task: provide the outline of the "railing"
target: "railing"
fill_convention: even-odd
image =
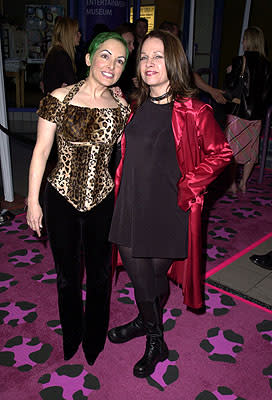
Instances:
[[[268,141],[270,134],[271,130],[271,126],[272,104],[268,109],[266,115],[264,129],[263,142],[261,158],[261,162],[259,175],[258,182],[260,185],[263,181],[264,171],[265,166],[266,158],[268,147]]]

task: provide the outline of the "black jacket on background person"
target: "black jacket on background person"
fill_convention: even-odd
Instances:
[[[264,118],[267,108],[272,102],[272,68],[269,60],[256,51],[247,51],[244,53],[246,60],[244,75],[244,81],[240,105],[238,107],[234,104],[229,104],[230,109],[228,113],[232,114],[234,109],[234,108],[239,111],[234,113],[239,117],[248,120],[260,120]],[[232,59],[232,71],[226,74],[225,83],[226,89],[233,89],[237,84],[242,70],[243,56],[239,56]]]
[[[128,102],[129,102],[129,97],[131,93],[135,90],[135,87],[132,80],[136,75],[135,66],[135,61],[134,57],[131,56],[133,55],[129,55],[125,69],[115,86],[117,86],[121,88],[123,94]]]
[[[54,46],[47,55],[43,69],[42,80],[44,87],[44,96],[56,89],[61,87],[63,83],[70,85],[76,83],[77,79],[76,74],[73,68],[72,61],[70,57],[66,51],[60,46]],[[55,166],[57,159],[57,151],[56,138],[51,150],[49,161],[51,162],[49,170],[51,170]]]
[[[46,58],[45,63],[43,69],[43,74],[42,79],[44,86],[44,95],[51,92],[57,88],[61,87],[63,83],[69,85],[73,84],[77,82],[76,74],[73,68],[72,61],[68,54],[63,48],[59,46],[54,46]]]

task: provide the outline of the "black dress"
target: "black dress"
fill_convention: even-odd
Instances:
[[[116,244],[132,248],[133,257],[145,257],[168,258],[174,259],[187,257],[188,237],[188,214],[179,208],[177,201],[177,183],[181,176],[177,160],[174,138],[171,121],[172,111],[172,104],[157,105],[153,103],[148,99],[137,111],[135,115],[125,129],[126,147],[121,184],[112,221],[109,240]]]
[[[52,48],[47,57],[43,69],[43,75],[42,79],[44,84],[44,94],[50,93],[54,90],[62,86],[63,82],[69,85],[76,83],[77,80],[75,72],[73,68],[72,61],[68,54],[61,46],[56,46]]]

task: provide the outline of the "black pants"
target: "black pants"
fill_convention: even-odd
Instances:
[[[81,212],[77,210],[48,183],[45,190],[44,205],[45,222],[57,272],[57,281],[59,312],[63,333],[63,341],[64,353],[75,347],[83,340],[83,347],[85,354],[95,358],[104,347],[109,319],[109,307],[111,287],[111,245],[108,241],[108,237],[112,215],[114,202],[113,193],[109,194],[106,199],[89,211]],[[82,264],[84,264],[86,272],[86,298],[85,311],[83,307],[81,287],[82,283]]]
[[[119,246],[119,252],[125,268],[132,282],[134,288],[136,301],[138,304],[147,301],[154,301],[156,297],[167,297],[169,290],[169,282],[167,276],[167,272],[171,265],[173,260],[165,258],[141,258],[132,256],[132,249],[124,246]]]

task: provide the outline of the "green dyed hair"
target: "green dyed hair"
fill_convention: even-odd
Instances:
[[[123,44],[126,50],[126,57],[124,65],[124,69],[128,58],[129,52],[127,45],[127,43],[123,37],[117,33],[115,32],[102,32],[97,35],[92,41],[88,49],[88,53],[90,56],[90,63],[92,63],[93,57],[96,52],[102,43],[103,43],[108,40],[113,39],[117,40]],[[88,69],[88,73],[89,75],[89,70],[90,66]]]

